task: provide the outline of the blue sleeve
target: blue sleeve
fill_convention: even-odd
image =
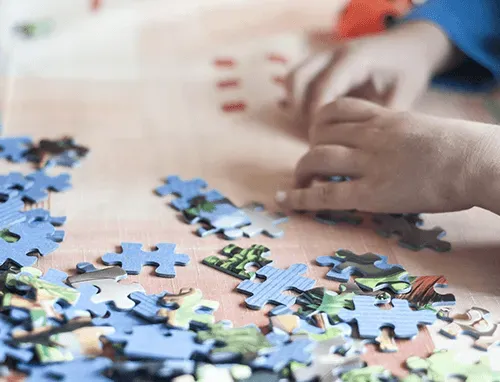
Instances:
[[[451,41],[468,57],[459,67],[439,76],[434,80],[434,84],[450,86],[463,90],[474,90],[481,91],[490,89],[500,82],[500,0],[470,0],[466,1],[454,0],[429,0],[422,5],[416,7],[403,19],[407,21],[429,21],[439,26],[448,36]]]

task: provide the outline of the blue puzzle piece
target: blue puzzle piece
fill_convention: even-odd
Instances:
[[[144,319],[154,323],[165,322],[167,317],[161,317],[157,314],[160,309],[165,307],[161,304],[161,300],[168,292],[164,292],[159,294],[149,295],[140,292],[136,292],[128,296],[138,304],[133,308],[133,312]]]
[[[252,295],[245,300],[246,305],[252,309],[261,309],[266,303],[281,304],[287,306],[293,305],[296,301],[296,297],[283,294],[281,293],[288,290],[293,290],[299,292],[303,292],[312,288],[315,284],[315,280],[299,276],[307,271],[307,266],[304,264],[293,264],[287,270],[278,269],[268,265],[256,271],[256,276],[260,278],[267,278],[263,283],[255,283],[250,280],[245,280],[237,286],[237,290],[244,293]]]
[[[162,277],[176,277],[175,266],[183,266],[189,263],[189,256],[182,254],[176,254],[175,249],[176,245],[171,243],[160,243],[156,245],[156,250],[147,252],[142,250],[142,244],[138,243],[122,243],[122,254],[112,253],[105,254],[102,258],[103,263],[107,265],[119,265],[129,274],[139,274],[143,265],[149,265],[156,266],[155,275]]]
[[[90,360],[90,358],[55,364],[51,364],[40,366],[23,365],[21,369],[30,375],[26,382],[55,381],[75,381],[108,382],[111,380],[101,374],[114,363],[109,358],[98,357]]]
[[[52,217],[49,211],[41,208],[29,210],[23,212],[27,219],[29,223],[36,222],[48,222],[56,227],[61,226],[66,222],[66,216],[58,217]]]
[[[70,288],[65,282],[68,276],[65,272],[55,269],[51,268],[40,278],[43,280],[59,286],[64,287]]]
[[[362,255],[358,255],[350,251],[340,249],[332,256],[320,256],[315,261],[321,266],[332,266],[332,269],[326,274],[327,278],[342,282],[347,282],[351,276],[357,276],[375,278],[389,276],[405,271],[401,265],[395,264],[388,264],[388,257],[372,253],[367,253]]]
[[[431,310],[422,310],[414,311],[410,308],[408,300],[396,299],[392,300],[393,308],[388,310],[379,308],[377,298],[370,296],[362,296],[358,295],[353,297],[354,310],[343,309],[337,314],[342,321],[348,322],[357,321],[359,334],[361,338],[376,338],[380,333],[381,327],[390,327],[394,329],[395,336],[399,338],[414,338],[418,333],[418,325],[429,324],[434,323],[437,318],[435,312]]]
[[[61,305],[64,307],[63,312],[66,319],[69,320],[73,319],[73,318],[82,316],[82,312],[89,312],[94,317],[102,317],[107,313],[108,309],[107,305],[104,303],[94,303],[91,298],[99,292],[98,288],[89,283],[83,283],[77,286],[77,288],[80,293],[80,297],[74,305]]]
[[[125,343],[124,353],[129,357],[143,359],[160,359],[187,360],[196,355],[196,354],[207,355],[213,347],[213,342],[208,341],[202,344],[196,343],[196,333],[191,331],[177,330],[167,330],[163,324],[154,324],[134,327],[131,333],[115,333],[105,337],[110,341],[114,343]]]
[[[0,265],[5,264],[8,260],[20,267],[33,265],[37,259],[35,256],[27,256],[33,252],[38,252],[41,256],[46,255],[56,250],[59,245],[50,238],[55,232],[54,226],[46,222],[40,222],[34,226],[22,221],[10,227],[9,231],[20,237],[17,242],[9,243],[0,239]]]
[[[312,361],[312,356],[311,352],[315,346],[314,342],[307,339],[297,339],[294,341],[285,343],[277,347],[272,349],[269,353],[259,357],[253,361],[252,366],[254,367],[272,370],[276,372],[281,370],[293,361],[305,364],[307,364]]]
[[[4,362],[7,357],[23,362],[29,362],[33,357],[33,352],[31,349],[23,348],[18,348],[12,345],[9,345],[9,341],[12,339],[10,334],[15,327],[13,323],[4,315],[0,315],[0,362]]]
[[[105,317],[101,318],[99,317],[92,320],[93,325],[98,326],[111,326],[115,328],[116,332],[122,333],[125,332],[131,332],[133,328],[137,326],[151,324],[141,317],[133,314],[129,311],[122,311],[117,309],[111,305],[107,305],[108,313]]]
[[[22,211],[24,207],[24,203],[21,198],[13,197],[4,202],[0,204],[0,229],[4,229],[9,227],[17,223],[23,222],[26,218]]]
[[[25,161],[24,155],[29,149],[32,144],[32,141],[30,137],[22,136],[20,137],[4,137],[0,138],[0,158],[5,158],[13,162],[20,162]]]
[[[71,168],[78,167],[81,163],[82,157],[78,155],[77,150],[69,150],[55,156],[47,161],[44,168],[50,168],[56,166],[70,167]]]
[[[25,177],[24,175],[18,172],[12,172],[7,175],[0,176],[0,194],[4,194],[6,195],[13,196],[17,195],[20,191],[24,190],[32,186],[33,182]]]
[[[53,177],[49,176],[42,170],[26,175],[28,179],[33,181],[33,185],[28,189],[22,193],[23,197],[28,200],[35,203],[45,200],[48,196],[47,190],[51,190],[61,192],[71,188],[72,187],[70,182],[71,178],[71,174],[61,174]]]
[[[204,189],[209,186],[203,179],[197,178],[190,180],[184,181],[174,174],[165,178],[165,185],[158,187],[155,191],[159,196],[163,196],[171,194],[178,196],[178,199],[172,200],[170,204],[177,210],[183,210],[190,207],[190,201],[195,198],[205,194]]]

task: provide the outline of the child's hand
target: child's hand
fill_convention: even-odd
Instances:
[[[438,118],[407,112],[397,112],[363,100],[348,98],[343,98],[322,108],[314,119],[314,133],[311,139],[311,149],[297,164],[295,175],[297,189],[286,192],[278,192],[276,196],[277,202],[286,209],[301,210],[320,210],[324,209],[343,210],[354,209],[371,212],[436,212],[461,210],[477,205],[500,212],[500,180],[500,138],[500,128],[496,126],[464,121]],[[336,175],[350,176],[352,180],[339,183],[330,182],[308,188],[313,179],[323,179]]]
[[[319,107],[342,96],[351,96],[365,99],[397,109],[407,109],[426,87],[432,75],[447,66],[454,55],[454,48],[444,33],[434,25],[422,21],[403,25],[380,35],[348,41],[335,46],[332,53],[312,57],[288,75],[285,82],[288,96],[288,103],[299,108],[301,124],[309,125],[310,118]]]

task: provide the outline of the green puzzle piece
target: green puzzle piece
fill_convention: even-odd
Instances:
[[[227,257],[222,259],[216,256],[210,256],[202,260],[202,263],[216,269],[241,279],[253,279],[255,276],[255,272],[246,270],[248,267],[253,266],[259,268],[272,263],[272,260],[266,258],[270,255],[270,250],[262,245],[253,245],[247,249],[241,248],[233,244],[230,244],[222,249],[221,253]]]
[[[356,278],[355,281],[361,288],[371,291],[377,291],[386,288],[397,294],[406,293],[411,289],[411,284],[408,272],[405,271],[392,275],[374,278]]]
[[[203,341],[214,340],[220,345],[213,348],[212,353],[223,353],[240,354],[245,359],[251,359],[255,357],[260,350],[273,347],[272,345],[260,331],[259,329],[253,326],[237,328],[228,328],[219,322],[218,324],[210,325],[208,330],[198,332],[198,340]]]
[[[342,382],[380,382],[385,381],[391,377],[391,373],[381,366],[370,366],[359,369],[352,370],[345,373],[341,377]]]
[[[407,366],[414,374],[406,378],[403,382],[423,382],[429,380],[436,382],[445,382],[452,377],[458,377],[462,378],[467,382],[500,382],[500,372],[493,371],[490,365],[489,359],[486,357],[481,358],[479,362],[473,364],[469,364],[457,361],[457,353],[452,351],[437,351],[425,360],[419,357],[410,357],[406,362]]]
[[[330,291],[325,288],[314,288],[301,294],[296,302],[304,306],[298,309],[298,315],[309,317],[318,313],[326,313],[332,323],[339,322],[338,315],[339,311],[344,308],[349,309],[355,309],[352,300],[356,293],[350,293],[352,292],[337,294],[336,292]]]

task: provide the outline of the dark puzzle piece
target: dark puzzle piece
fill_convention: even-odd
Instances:
[[[251,297],[246,298],[245,302],[248,307],[252,309],[261,309],[266,303],[281,304],[287,306],[293,305],[296,301],[296,297],[281,293],[288,290],[293,290],[300,293],[310,289],[315,285],[315,280],[299,276],[307,271],[307,266],[304,264],[293,264],[287,270],[278,269],[268,265],[260,269],[256,272],[256,276],[260,278],[265,278],[266,280],[260,283],[256,283],[249,280],[244,280],[237,286],[237,290],[243,293],[251,295]]]
[[[71,178],[71,174],[62,174],[52,177],[46,174],[44,170],[40,170],[31,174],[27,175],[27,179],[33,181],[33,185],[21,194],[23,197],[31,202],[36,203],[43,201],[48,197],[48,190],[60,192],[64,191],[72,187],[70,182]]]
[[[217,256],[210,256],[203,259],[202,263],[213,268],[221,271],[241,279],[251,279],[255,276],[255,272],[248,269],[252,267],[260,269],[264,266],[272,264],[272,260],[267,258],[270,254],[270,250],[264,246],[255,244],[247,249],[241,248],[233,244],[230,244],[222,249],[221,253],[227,257],[225,258],[221,258]]]
[[[319,212],[315,214],[315,220],[321,223],[331,225],[335,225],[341,223],[346,223],[352,225],[360,225],[363,221],[363,217],[357,215],[357,211],[353,210],[338,211],[334,210],[325,210]]]
[[[112,367],[108,369],[107,375],[110,375],[113,380],[120,381],[130,380],[134,381],[143,379],[147,380],[168,379],[178,376],[188,374],[194,374],[195,370],[195,362],[188,360],[167,360],[165,361],[151,361],[147,362],[129,361],[118,363],[114,363]]]
[[[184,360],[188,360],[196,355],[207,355],[213,346],[212,342],[200,344],[195,341],[196,333],[190,331],[178,330],[167,330],[163,324],[154,324],[134,327],[131,333],[116,333],[105,337],[113,343],[125,343],[124,352],[128,357],[150,359],[157,359],[161,360],[165,359]]]
[[[192,199],[208,194],[203,190],[209,186],[202,178],[196,178],[184,181],[180,179],[180,177],[176,175],[170,175],[165,180],[165,185],[159,187],[155,189],[156,194],[160,196],[165,196],[171,194],[178,196],[178,198],[171,201],[171,205],[177,210],[181,211],[190,207]],[[216,195],[211,192],[209,194],[218,198],[220,194],[215,190]]]
[[[183,266],[189,263],[189,256],[175,253],[176,245],[171,243],[160,243],[156,245],[156,250],[150,251],[143,251],[141,243],[121,243],[122,254],[112,253],[105,254],[102,258],[103,263],[107,265],[119,265],[129,274],[139,274],[143,265],[149,265],[156,266],[155,275],[162,277],[176,277],[175,266]]]
[[[439,239],[445,235],[445,231],[438,227],[436,227],[430,230],[425,230],[410,222],[405,217],[380,214],[375,214],[372,220],[378,225],[376,232],[385,237],[389,237],[396,234],[399,238],[399,244],[403,247],[416,251],[426,248],[432,249],[438,252],[446,252],[451,250],[451,243]]]
[[[13,162],[21,162],[25,161],[24,155],[30,148],[32,144],[32,141],[30,137],[2,137],[0,140],[0,158],[5,158]]]
[[[369,253],[358,255],[348,250],[339,249],[333,256],[320,256],[315,261],[321,266],[333,266],[331,270],[326,274],[327,278],[343,282],[348,281],[351,276],[376,277],[387,276],[405,271],[401,265],[393,264],[388,264],[388,258],[385,256]]]
[[[74,167],[79,164],[79,161],[87,156],[89,149],[83,146],[76,144],[73,138],[69,137],[63,137],[63,138],[55,140],[42,139],[37,146],[32,147],[25,155],[28,160],[37,164],[42,168],[57,165],[68,167]]]
[[[244,211],[234,205],[229,199],[225,198],[220,195],[220,198],[205,196],[199,197],[192,200],[190,208],[183,210],[183,215],[185,219],[189,224],[202,223],[201,227],[196,231],[199,236],[203,237],[217,233],[222,233],[226,239],[235,239],[243,237],[243,232],[240,228],[251,223],[249,218]],[[207,227],[202,226],[207,224]]]
[[[410,305],[418,309],[429,307],[451,306],[456,304],[456,299],[454,295],[449,293],[447,294],[440,294],[439,292],[443,291],[448,285],[447,279],[443,276],[410,276],[409,280],[411,284],[411,291],[407,293],[397,295],[398,298],[408,300]]]
[[[430,310],[426,310],[414,311],[410,309],[408,301],[399,299],[392,299],[393,309],[382,309],[377,306],[377,300],[371,296],[353,296],[354,310],[342,309],[338,314],[339,318],[345,322],[357,322],[359,334],[361,338],[378,338],[381,328],[386,327],[390,327],[394,329],[395,336],[399,338],[414,338],[418,333],[418,325],[429,325],[435,322],[437,318],[436,313]]]

